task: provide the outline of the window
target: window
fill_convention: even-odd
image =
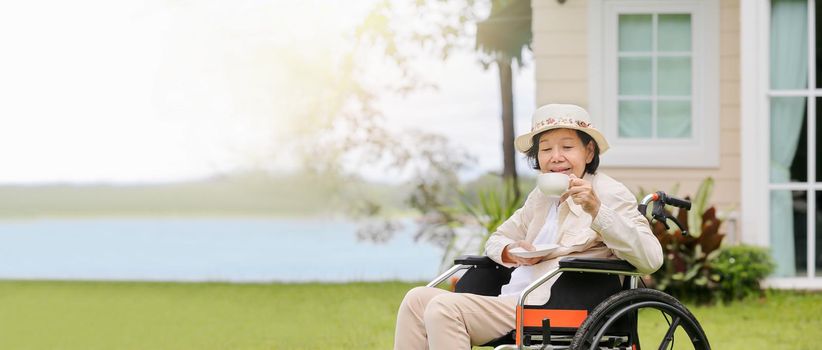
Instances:
[[[819,78],[822,65],[817,54],[821,32],[816,24],[816,18],[819,10],[815,1],[799,0],[772,0],[770,11],[769,65],[768,110],[769,155],[768,170],[770,247],[777,266],[775,277],[822,277],[822,256],[816,253],[820,250],[822,219],[822,169],[816,155],[821,152],[818,140],[822,125],[822,116],[819,106],[822,101],[822,83]],[[809,38],[816,38],[815,43],[809,43]]]
[[[617,120],[618,137],[630,139],[654,139],[687,138],[691,137],[692,114],[691,85],[691,15],[687,14],[620,14],[617,19],[618,23]]]
[[[629,0],[598,0],[591,3],[590,109],[596,126],[601,129],[614,147],[603,160],[603,164],[621,166],[667,167],[715,167],[719,166],[718,63],[718,2],[710,0],[671,1]]]
[[[742,238],[746,243],[769,247],[777,266],[774,274],[766,282],[767,286],[779,288],[818,289],[822,286],[822,189],[822,165],[817,155],[822,153],[822,144],[818,141],[822,132],[822,58],[820,54],[822,26],[817,25],[820,12],[819,0],[760,0],[740,2],[741,30],[741,78],[742,200]]]

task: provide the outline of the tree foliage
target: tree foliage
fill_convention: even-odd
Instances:
[[[382,1],[375,5],[352,34],[351,51],[343,55],[333,64],[338,68],[328,83],[333,87],[324,102],[313,106],[305,118],[308,131],[304,143],[312,146],[300,149],[307,169],[335,176],[356,176],[355,168],[379,166],[399,176],[407,177],[412,191],[407,200],[409,207],[421,213],[417,237],[446,245],[455,235],[449,223],[454,221],[441,208],[453,205],[457,197],[458,173],[472,164],[475,160],[467,151],[457,147],[444,136],[416,130],[392,131],[386,125],[379,100],[391,95],[404,96],[412,92],[436,88],[412,62],[434,59],[445,60],[456,51],[473,52],[485,67],[501,61],[521,63],[521,52],[530,45],[530,2],[521,0],[462,1],[419,0],[410,2]],[[382,209],[378,204],[352,195],[350,210],[354,216],[366,218],[359,237],[380,241],[387,239],[402,226],[396,221],[381,219]],[[505,132],[512,135],[505,140],[512,145],[505,149],[505,168],[515,175],[513,141],[513,107],[509,100],[511,111],[502,117],[512,120]],[[511,30],[528,32],[524,35],[511,36]],[[376,78],[373,73],[376,67],[383,73]],[[519,186],[514,186],[517,195]]]

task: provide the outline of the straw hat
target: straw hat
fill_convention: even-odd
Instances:
[[[602,133],[591,125],[590,120],[590,116],[586,110],[576,105],[566,104],[549,104],[541,107],[534,111],[532,118],[532,126],[530,132],[519,136],[515,139],[515,147],[521,152],[525,153],[531,148],[533,136],[546,131],[559,128],[564,128],[578,130],[586,133],[592,137],[597,144],[602,155],[609,147],[608,143]]]

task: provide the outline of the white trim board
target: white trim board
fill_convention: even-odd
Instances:
[[[740,1],[740,97],[741,171],[741,196],[740,201],[741,209],[740,228],[742,243],[766,247],[770,245],[769,229],[767,224],[769,212],[769,197],[767,189],[768,175],[769,145],[761,140],[768,140],[768,114],[769,107],[765,89],[769,83],[767,60],[769,49],[768,21],[770,16],[768,0]]]
[[[766,288],[783,289],[815,290],[822,290],[822,278],[792,277],[794,278],[768,278],[761,283],[761,286]]]

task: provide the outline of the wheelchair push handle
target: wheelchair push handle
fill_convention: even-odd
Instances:
[[[686,210],[690,210],[691,208],[691,202],[683,199],[675,198],[677,197],[668,196],[666,200],[666,203]]]
[[[681,229],[682,235],[687,235],[688,233],[681,223],[674,216],[667,213],[664,209],[665,205],[672,205],[689,211],[691,207],[691,202],[687,200],[667,195],[665,192],[659,191],[647,195],[643,198],[638,207],[639,210],[642,215],[647,215],[647,205],[652,202],[654,203],[650,220],[656,220],[662,223],[666,229],[670,229],[668,222],[668,220],[673,221],[675,225]]]

